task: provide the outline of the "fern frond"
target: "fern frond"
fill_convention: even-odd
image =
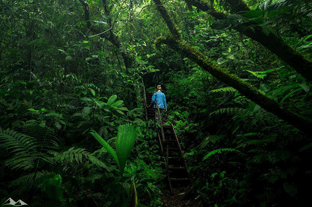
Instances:
[[[93,184],[94,182],[95,181],[102,178],[103,177],[103,173],[100,173],[96,172],[98,173],[93,173],[89,175],[86,179],[87,181],[91,181]]]
[[[246,110],[243,108],[222,108],[220,109],[219,109],[210,113],[210,117],[212,115],[225,115],[223,114],[235,115],[243,113]]]
[[[12,169],[23,169],[25,170],[33,168],[35,160],[38,158],[37,147],[38,149],[38,144],[35,138],[18,132],[14,130],[9,129],[3,130],[0,127],[0,145],[3,149],[8,151],[9,153],[13,154],[11,158],[10,158],[5,161],[5,165]]]
[[[9,129],[3,130],[0,127],[0,141],[1,147],[11,151],[12,152],[26,151],[29,152],[36,149],[38,147],[38,143],[37,143],[35,138],[18,132],[14,130]]]
[[[217,89],[216,89],[209,91],[212,93],[227,92],[236,92],[237,90],[232,87],[225,87]]]
[[[34,183],[35,185],[33,186],[38,187],[40,187],[40,184],[46,179],[54,176],[55,174],[54,172],[46,171],[37,171],[37,173],[31,173],[26,175],[19,177],[11,182],[9,187],[20,186],[29,186],[33,184]],[[34,175],[36,174],[36,176]]]
[[[219,153],[219,154],[223,152],[235,152],[239,153],[241,152],[235,149],[229,148],[222,148],[220,149],[214,150],[208,153],[203,159],[204,160],[205,160],[211,156],[216,154]]]
[[[37,141],[40,145],[39,149],[43,151],[52,150],[57,150],[59,147],[58,140],[53,129],[51,128],[46,127],[42,127],[37,124],[25,124],[23,127],[23,133],[33,137],[36,138]]]
[[[202,148],[206,146],[208,145],[206,144],[220,142],[220,141],[227,136],[223,135],[211,135],[207,137],[202,141],[201,145],[200,143],[200,148]]]
[[[54,155],[54,160],[59,163],[67,165],[67,164],[72,163],[82,164],[85,160],[89,161],[93,164],[99,167],[104,168],[109,171],[110,171],[110,168],[103,162],[89,152],[87,151],[83,148],[75,148],[73,147],[63,152],[58,153],[60,152],[49,151],[51,152],[48,152]]]

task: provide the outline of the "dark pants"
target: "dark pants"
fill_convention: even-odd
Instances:
[[[163,119],[164,109],[159,109],[159,112],[158,111],[156,107],[155,109],[155,121],[161,123],[162,123]],[[160,112],[160,115],[159,113]]]

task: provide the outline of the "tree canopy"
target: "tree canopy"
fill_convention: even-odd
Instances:
[[[145,92],[155,93],[156,85],[161,84],[168,102],[168,112],[165,116],[165,124],[174,126],[181,144],[190,174],[194,181],[190,195],[191,206],[266,206],[301,205],[308,201],[308,188],[312,181],[312,171],[309,159],[312,151],[311,131],[312,123],[312,4],[310,0],[98,0],[56,0],[44,1],[22,0],[1,0],[0,5],[0,70],[1,76],[0,95],[0,197],[1,205],[9,198],[16,200],[20,199],[32,206],[167,206],[164,159],[160,154],[154,122],[146,120]]]

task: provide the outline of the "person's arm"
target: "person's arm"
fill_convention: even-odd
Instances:
[[[151,107],[153,103],[154,105],[155,102],[155,98],[156,100],[155,92],[152,97],[152,99],[150,105],[147,107]]]
[[[163,98],[164,96],[164,106],[166,112],[167,110],[167,106],[165,94],[164,94]]]

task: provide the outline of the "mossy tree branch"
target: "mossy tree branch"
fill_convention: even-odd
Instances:
[[[226,70],[217,65],[213,64],[211,59],[207,58],[205,55],[182,40],[177,40],[172,37],[166,38],[159,38],[155,41],[155,45],[159,48],[161,44],[165,44],[179,53],[183,56],[188,58],[192,60],[198,64],[202,68],[221,81],[238,90],[242,94],[263,108],[268,111],[297,128],[306,134],[310,134],[311,132],[312,123],[310,123],[305,119],[287,110],[282,108],[277,102],[261,93],[257,88],[246,82],[241,80],[240,78],[235,75],[231,74]]]
[[[222,81],[236,89],[248,98],[269,112],[270,112],[294,126],[303,132],[307,134],[311,133],[310,127],[312,126],[308,121],[289,111],[282,108],[277,102],[261,93],[258,89],[246,82],[241,80],[240,78],[235,75],[231,74],[225,69],[224,69],[219,66],[212,63],[212,60],[207,57],[199,51],[188,44],[186,44],[184,40],[178,38],[177,39],[173,33],[172,36],[166,38],[160,37],[155,40],[155,44],[156,48],[160,48],[162,44],[166,44],[173,49],[182,55],[194,61],[205,70],[218,79]],[[170,28],[174,26],[169,16],[165,16],[167,25],[170,31],[177,31],[177,28]],[[165,13],[161,13],[163,17]]]
[[[266,34],[260,26],[237,25],[234,29],[242,33],[252,39],[258,42],[275,54],[282,60],[297,71],[300,74],[309,81],[312,81],[312,62],[308,60],[301,54],[295,51],[287,44],[280,38],[273,33]],[[206,11],[212,16],[219,20],[227,19],[227,15],[220,12],[216,12],[214,8],[210,6],[209,2],[204,0],[184,0],[189,4],[191,4],[196,7],[203,11]],[[226,0],[232,8],[231,11],[236,12],[248,11],[249,9],[247,5],[241,0]]]
[[[175,26],[173,22],[172,22],[170,17],[167,11],[163,5],[162,4],[160,0],[153,0],[156,5],[157,10],[159,11],[167,25],[172,35],[176,38],[180,38],[181,36],[181,35],[178,30]]]

